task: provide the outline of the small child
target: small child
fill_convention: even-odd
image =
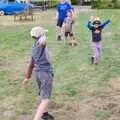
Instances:
[[[75,40],[75,36],[73,28],[74,21],[72,17],[72,13],[69,9],[69,11],[67,11],[67,16],[64,21],[63,27],[64,31],[63,29],[64,33],[63,32],[65,39],[66,42],[68,39],[69,36],[70,38],[70,42],[69,42],[72,46],[73,47],[77,45],[76,41]]]
[[[101,44],[100,43],[102,39],[102,35],[101,37],[102,33],[102,30],[106,25],[110,23],[110,20],[108,20],[103,23],[101,23],[100,19],[98,17],[94,19],[93,19],[92,15],[91,18],[88,22],[87,28],[88,26],[89,30],[93,31],[92,32],[92,41],[93,55],[91,58],[92,65],[94,62],[94,64],[98,64],[99,60],[99,59],[101,56]]]
[[[26,78],[23,82],[23,87],[28,82],[31,77],[33,68],[35,68],[36,78],[36,80],[38,84],[39,90],[39,94],[41,98],[41,102],[37,110],[36,114],[34,118],[34,120],[54,120],[54,117],[48,113],[48,107],[50,103],[51,94],[52,90],[53,73],[53,67],[52,69],[51,63],[49,57],[48,51],[46,43],[46,39],[45,32],[47,32],[48,31],[43,28],[38,26],[39,27],[34,27],[31,31],[31,36],[35,41],[35,42],[32,49],[32,55],[31,60],[28,67],[26,74]]]

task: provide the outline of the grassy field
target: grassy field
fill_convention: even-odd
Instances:
[[[47,35],[48,39],[47,41],[54,68],[55,74],[53,92],[53,101],[50,110],[57,120],[119,120],[120,118],[120,26],[120,13],[119,15],[120,10],[97,10],[90,12],[81,12],[78,14],[78,18],[75,24],[76,32],[76,36],[78,44],[77,48],[72,48],[68,45],[64,46],[63,41],[57,41],[55,34],[55,26],[54,11],[44,12],[39,12],[35,13],[35,18],[34,22],[28,21],[18,21],[14,23],[12,16],[6,16],[0,17],[0,77],[0,120],[32,120],[33,117],[38,104],[37,87],[34,75],[33,76],[28,84],[25,89],[21,88],[21,84],[24,78],[24,72],[31,55],[31,47],[33,43],[31,39],[29,34],[30,30],[33,26],[39,25],[43,26],[49,30],[49,32]],[[104,29],[103,34],[103,56],[101,60],[99,65],[95,66],[90,64],[91,51],[91,34],[86,27],[86,24],[90,15],[100,16],[103,21],[107,19],[114,15],[114,17],[109,25]]]

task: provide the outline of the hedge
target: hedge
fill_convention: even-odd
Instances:
[[[73,5],[77,5],[78,4],[78,0],[71,0],[71,2]]]
[[[112,0],[106,1],[108,0],[104,1],[106,0],[103,1],[100,0],[92,2],[92,8],[105,9],[109,9],[114,8],[112,9],[117,8],[119,9],[120,7],[120,1],[116,0],[116,2],[114,3],[110,1]]]
[[[49,3],[50,7],[55,7],[56,5],[59,1],[60,0],[46,0],[47,3]],[[42,6],[44,3],[44,1],[40,0],[35,0],[30,2],[36,6]]]

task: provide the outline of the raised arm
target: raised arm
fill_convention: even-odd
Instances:
[[[70,9],[72,13],[72,19],[75,20],[76,20],[76,17],[73,6],[70,4],[68,4],[69,11]]]
[[[94,28],[90,20],[89,19],[87,26],[89,30],[92,30]]]
[[[103,29],[106,25],[110,23],[110,20],[106,20],[105,22],[101,24],[101,28]]]
[[[87,26],[89,30],[91,30],[95,27],[92,25],[92,22],[94,18],[93,16],[90,16]]]

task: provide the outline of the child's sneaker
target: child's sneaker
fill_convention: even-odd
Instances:
[[[61,41],[61,36],[58,36],[57,39],[59,41]]]
[[[54,120],[54,117],[47,112],[46,113],[45,112],[41,118],[43,120]]]
[[[91,60],[91,64],[95,63],[94,62],[94,57],[92,55]]]

